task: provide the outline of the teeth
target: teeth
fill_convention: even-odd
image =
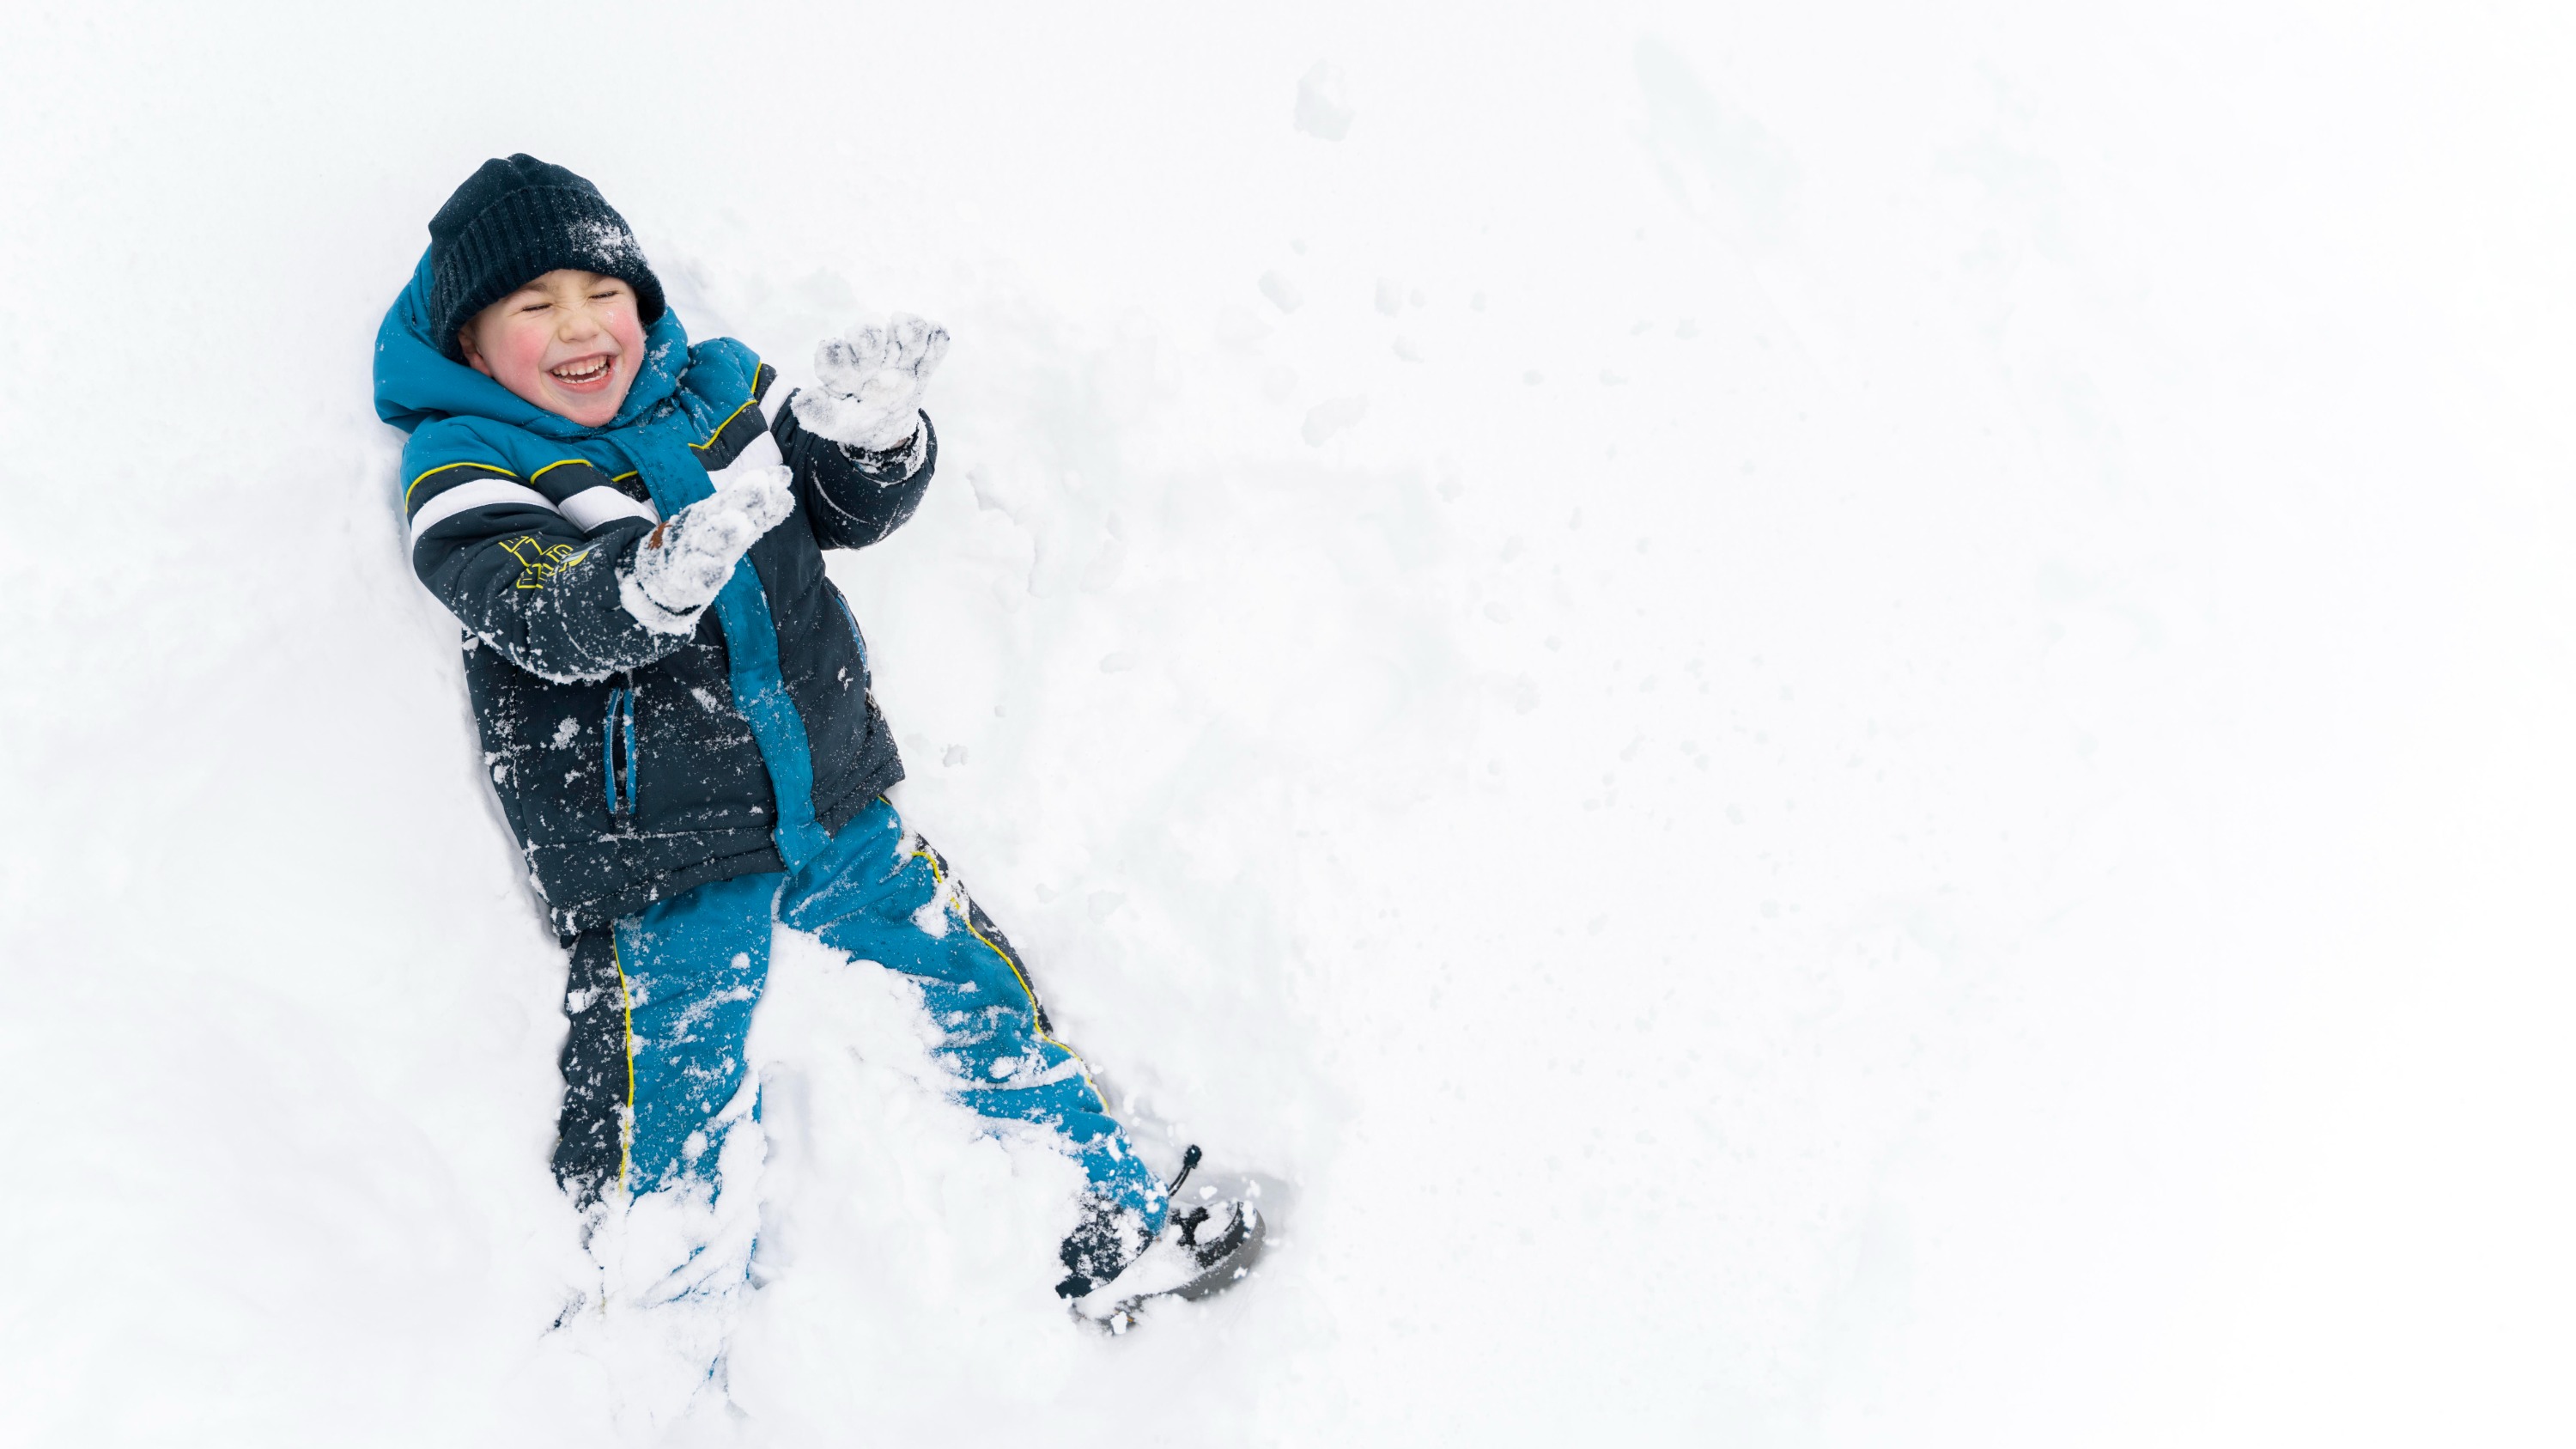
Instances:
[[[568,364],[552,370],[554,375],[566,381],[587,381],[597,376],[609,367],[609,359],[597,358],[582,363]]]

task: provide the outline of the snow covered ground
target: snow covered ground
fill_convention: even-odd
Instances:
[[[770,1095],[768,1278],[733,1355],[733,1410],[684,1425],[681,1443],[933,1445],[2516,1443],[2566,1439],[2576,1177],[2568,1165],[2576,642],[2576,190],[2575,24],[2561,6],[1946,5],[946,6],[17,6],[0,50],[0,1161],[0,1443],[40,1445],[613,1444],[606,1378],[552,1323],[579,1250],[548,1174],[561,969],[478,777],[449,623],[403,566],[390,432],[368,408],[370,338],[447,191],[484,157],[523,149],[589,174],[637,225],[693,332],[738,334],[799,381],[822,332],[894,306],[946,321],[941,483],[903,534],[833,568],[861,614],[913,777],[897,796],[1032,958],[1061,1024],[1134,1113],[1271,1182],[1279,1243],[1253,1285],[1109,1341],[1072,1330],[1045,1289],[1067,1169],[990,1139],[906,1076],[907,1030],[881,975],[788,949],[758,1042]]]

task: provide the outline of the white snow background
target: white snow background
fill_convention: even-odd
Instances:
[[[2565,1443],[2576,1284],[2568,1118],[2576,335],[2576,23],[2564,6],[1962,3],[1432,6],[12,5],[0,73],[0,1441],[13,1445],[570,1445],[618,1442],[598,1367],[546,1334],[579,1249],[548,1172],[562,971],[479,775],[450,622],[405,566],[392,433],[369,408],[371,336],[449,190],[486,157],[523,149],[590,175],[632,220],[696,335],[736,334],[800,382],[822,333],[899,306],[948,323],[939,484],[896,539],[835,559],[913,773],[896,796],[1029,955],[1062,1025],[1133,1111],[1276,1183],[1277,1247],[1254,1283],[1110,1341],[1069,1325],[1046,1287],[1070,1170],[921,1093],[883,974],[787,949],[765,1011],[772,1274],[735,1345],[731,1410],[698,1414],[675,1441],[788,1445]]]

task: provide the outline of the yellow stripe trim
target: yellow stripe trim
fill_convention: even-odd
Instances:
[[[404,500],[407,509],[412,493],[420,482],[438,473],[461,467],[475,467],[519,482],[518,475],[482,462],[466,461],[444,465],[427,470],[413,479],[406,489]]]
[[[1011,972],[1031,1005],[1031,1029],[1039,1039],[1064,1051],[1077,1067],[1077,1072],[1106,1107],[1106,1099],[1088,1073],[1087,1065],[1074,1048],[1049,1034],[1045,1029],[1035,993],[1015,961],[975,927],[968,912],[953,902],[950,908],[973,937],[995,954]],[[933,873],[935,883],[944,887],[945,879],[936,854],[924,849],[915,851],[913,858],[925,861]]]
[[[531,475],[527,481],[532,484],[555,468],[576,464],[596,467],[586,458],[575,457],[558,460],[541,468]]]
[[[621,1192],[627,1189],[634,1126],[636,1091],[634,1058],[636,1045],[632,1016],[632,999],[613,928],[610,934],[612,961],[618,973],[624,1017],[624,1038],[622,1044],[626,1066],[626,1095],[620,1123],[621,1146],[618,1185]]]
[[[747,400],[724,420],[708,437],[704,442],[692,444],[691,448],[703,451],[711,446],[733,422],[746,410],[753,409],[758,401],[756,397]]]

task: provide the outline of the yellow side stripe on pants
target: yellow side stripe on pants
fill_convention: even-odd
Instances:
[[[636,1092],[635,1069],[636,1044],[632,1016],[632,999],[613,927],[609,932],[612,961],[618,973],[624,1024],[622,1046],[626,1070],[626,1092],[620,1116],[620,1164],[617,1181],[621,1191],[626,1190],[633,1138]]]
[[[1031,1010],[1031,1029],[1039,1039],[1064,1051],[1074,1062],[1086,1085],[1106,1104],[1106,1099],[1088,1072],[1087,1065],[1075,1049],[1048,1033],[1034,990],[1011,955],[999,947],[974,926],[970,911],[963,906],[964,892],[961,885],[957,893],[957,901],[950,908],[973,937],[1004,962],[1028,1000]],[[942,864],[935,853],[925,848],[914,851],[913,858],[926,862],[933,873],[935,884],[944,888],[946,883]]]

